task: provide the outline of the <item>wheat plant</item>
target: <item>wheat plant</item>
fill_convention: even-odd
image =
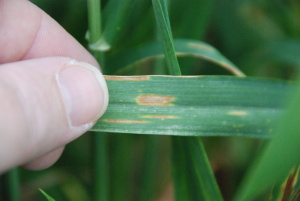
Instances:
[[[300,199],[300,182],[298,178],[300,159],[300,84],[294,75],[298,72],[300,48],[300,3],[295,0],[254,1],[222,0],[101,0],[52,1],[35,0],[33,1],[54,16],[61,24],[85,45],[84,35],[88,42],[87,47],[99,62],[103,71],[109,88],[110,100],[108,110],[89,133],[70,144],[61,160],[53,168],[37,173],[20,170],[21,180],[17,176],[16,170],[2,176],[1,188],[12,193],[3,193],[9,201],[20,200],[18,187],[20,187],[23,200],[53,200],[140,201],[221,201],[225,200],[242,201],[262,200],[273,201],[295,201]],[[36,189],[41,188],[45,198]],[[88,23],[76,23],[79,19]],[[64,15],[58,13],[65,8]]]

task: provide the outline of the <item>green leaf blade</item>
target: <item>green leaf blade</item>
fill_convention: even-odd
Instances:
[[[125,26],[127,22],[127,19],[130,14],[132,9],[135,2],[135,0],[121,0],[123,1],[115,0],[110,0],[104,9],[103,14],[103,32],[100,39],[95,42],[92,44],[90,44],[90,49],[94,51],[98,51],[102,52],[110,50],[117,40]]]
[[[175,54],[179,57],[194,57],[208,61],[213,63],[227,70],[233,74],[239,76],[245,76],[244,73],[224,56],[220,52],[210,45],[201,41],[184,39],[178,39],[174,40]],[[140,63],[144,61],[163,56],[163,50],[160,43],[154,42],[156,43],[152,43],[139,47],[135,48],[127,52],[119,54],[111,59],[110,58],[109,67],[112,73],[121,74],[127,71],[132,68],[135,64]]]
[[[45,198],[49,201],[56,201],[51,197],[46,193],[46,192],[41,189],[38,190],[45,196]]]
[[[184,146],[180,137],[173,137],[172,140],[172,168],[173,182],[174,184],[176,201],[187,201],[191,200],[192,194],[190,194],[189,189],[189,183],[190,179],[188,177],[190,172],[189,170],[189,166],[186,165],[188,161],[187,157],[184,155],[186,155],[185,151]],[[202,193],[198,193],[200,194],[198,198],[203,198]],[[183,174],[183,172],[187,173],[188,174]],[[192,175],[193,179],[195,178]]]
[[[92,131],[96,131],[148,134],[188,136],[240,136],[262,138],[269,138],[273,132],[273,127],[282,113],[282,106],[285,96],[290,88],[290,85],[283,81],[253,78],[239,78],[231,76],[183,76],[179,77],[173,76],[129,76],[125,77],[119,76],[106,76],[109,89],[111,93],[109,107],[104,115],[92,129]]]
[[[202,141],[198,136],[193,138],[181,138],[185,147],[186,151],[185,153],[190,153],[186,155],[187,159],[187,163],[189,167],[194,174],[195,175],[191,175],[190,181],[194,181],[194,185],[198,185],[196,190],[192,187],[194,186],[190,184],[189,190],[190,190],[192,195],[196,195],[193,200],[200,200],[198,201],[204,200],[211,201],[209,200],[219,201],[223,201],[222,196],[217,183],[214,177],[214,173],[210,167],[210,164],[203,145]]]
[[[99,0],[89,0],[87,1],[88,9],[88,13],[89,21],[88,19],[89,27],[89,40],[90,44],[94,43],[100,39],[101,35],[101,1]]]
[[[272,140],[260,157],[252,167],[249,172],[246,176],[236,196],[235,200],[238,201],[250,200],[252,199],[272,186],[275,181],[275,183],[282,182],[286,176],[287,177],[290,170],[294,168],[300,164],[300,148],[299,144],[300,140],[300,127],[299,120],[300,109],[299,105],[300,95],[300,84],[299,83],[296,91],[290,102],[287,112],[283,117],[281,123],[280,123]]]
[[[156,0],[152,0],[153,7],[155,15],[157,25],[159,34],[164,52],[165,57],[168,68],[171,75],[181,75],[181,73],[178,61],[175,52],[173,43],[173,39],[171,31],[170,24],[167,13],[166,14],[167,10],[166,2],[164,1]],[[162,3],[163,5],[160,4]]]

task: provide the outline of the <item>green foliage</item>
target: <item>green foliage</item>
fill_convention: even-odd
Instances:
[[[274,127],[282,113],[284,99],[291,87],[288,83],[279,80],[252,78],[241,78],[230,76],[184,76],[182,77],[174,76],[106,76],[110,94],[110,102],[106,113],[91,130],[96,131],[126,133],[147,134],[172,135],[177,136],[238,136],[264,138],[270,138]]]
[[[254,165],[247,176],[244,185],[238,195],[236,199],[238,201],[249,200],[253,198],[260,193],[264,192],[264,191],[272,186],[274,181],[278,183],[283,181],[287,176],[292,168],[297,167],[300,163],[300,148],[299,144],[300,140],[300,128],[299,119],[300,109],[299,105],[300,95],[300,85],[299,83],[297,89],[296,87],[296,92],[291,98],[287,113],[283,116],[282,120],[277,129],[277,131],[269,145],[266,148],[259,159]]]
[[[66,152],[56,166],[48,170],[36,173],[21,171],[22,200],[40,200],[35,188],[41,187],[58,200],[145,201],[176,200],[233,200],[237,201],[280,200],[286,192],[289,201],[296,201],[300,185],[300,181],[297,176],[289,194],[281,187],[291,171],[300,163],[299,136],[300,86],[293,87],[299,67],[300,11],[300,2],[296,0],[280,1],[254,0],[190,0],[186,1],[148,0],[91,0],[87,2],[80,0],[52,1],[32,0],[60,23],[78,40],[90,49],[101,65],[105,73],[113,76],[106,77],[110,93],[110,104],[106,113],[91,131],[111,132],[107,134],[93,132],[80,138],[66,147]],[[173,75],[198,75],[193,77],[156,76],[120,77],[114,75],[151,75],[163,73],[166,69]],[[88,26],[89,46],[84,40]],[[17,193],[18,185],[8,187]],[[1,190],[8,182],[0,183]],[[179,135],[183,137],[169,137],[165,135]],[[231,74],[241,77],[227,76],[219,76]],[[198,76],[203,74],[212,76]]]
[[[20,184],[19,177],[19,168],[14,168],[7,173],[3,175],[0,175],[0,200],[19,201],[20,199],[19,182]]]
[[[135,0],[121,0],[123,1],[115,0],[110,0],[107,4],[103,13],[104,22],[103,25],[103,32],[101,35],[101,39],[100,37],[98,41],[90,43],[90,48],[95,51],[108,51],[111,47],[116,41],[118,36],[122,33],[123,29],[126,24],[126,20],[128,17],[134,4]],[[90,21],[94,20],[93,16],[91,16]],[[97,13],[100,15],[100,12]]]
[[[38,190],[45,196],[45,198],[49,201],[56,201],[51,197],[45,192],[41,189]]]
[[[176,57],[173,41],[173,38],[169,20],[166,1],[162,0],[152,0],[156,21],[158,29],[158,34],[160,38],[164,52],[165,58],[165,60],[167,64],[169,72],[172,75],[181,75],[181,73],[178,61]]]
[[[217,50],[210,45],[200,41],[184,39],[178,39],[173,42],[175,50],[176,57],[194,57],[211,62],[225,69],[235,75],[240,76],[244,76],[244,73],[239,70],[236,66],[225,57]],[[155,43],[146,44],[140,47],[134,48],[126,52],[118,54],[117,56],[109,59],[107,63],[109,70],[112,74],[123,74],[133,69],[133,67],[142,67],[141,62],[146,62],[152,59],[163,57],[163,50],[160,43],[154,42]]]

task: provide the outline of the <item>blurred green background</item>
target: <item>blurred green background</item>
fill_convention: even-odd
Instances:
[[[300,2],[295,0],[170,0],[170,18],[174,39],[179,38],[195,39],[204,41],[211,44],[249,76],[281,78],[282,79],[292,80],[296,77],[300,63]],[[170,166],[170,137],[121,134],[108,134],[109,158],[109,195],[112,201],[127,201],[142,200],[142,196],[148,194],[143,190],[144,182],[142,175],[145,168],[151,168],[153,173],[153,187],[156,194],[150,195],[149,200],[162,201],[173,200]],[[22,200],[46,200],[37,189],[41,188],[57,200],[84,201],[92,200],[90,195],[93,176],[91,172],[91,161],[95,160],[91,153],[91,133],[87,133],[67,146],[63,155],[54,166],[46,170],[36,172],[21,170],[21,186]],[[217,137],[219,138],[204,138],[205,146],[225,200],[231,199],[244,172],[265,141],[256,139]],[[105,53],[108,68],[111,59],[117,58],[124,51],[157,40],[153,10],[151,6],[151,1],[145,0],[136,1],[129,16],[127,24],[120,32],[118,39],[111,50]],[[88,28],[87,19],[87,0],[30,0],[41,8],[56,20],[83,45],[87,47],[85,36]],[[210,63],[191,58],[180,58],[179,61],[183,74],[212,74],[230,74]],[[144,68],[134,70],[129,74],[150,74],[153,60],[142,64]],[[146,155],[156,162],[150,165],[144,163]],[[108,74],[114,73],[109,69],[104,69]],[[102,1],[103,8],[108,1]]]

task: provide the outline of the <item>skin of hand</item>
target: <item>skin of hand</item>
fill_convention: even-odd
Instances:
[[[0,129],[0,174],[16,166],[22,166],[28,169],[37,170],[49,167],[60,157],[66,144],[77,138],[88,130],[106,110],[108,103],[108,90],[103,76],[99,70],[99,65],[91,55],[69,34],[56,22],[44,12],[27,0],[0,0]]]

